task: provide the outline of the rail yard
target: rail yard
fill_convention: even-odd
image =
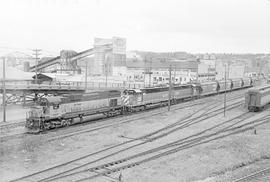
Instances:
[[[190,0],[146,0],[118,0],[114,1],[102,0],[89,1],[81,0],[1,0],[0,6],[0,182],[258,182],[270,182],[270,55],[269,51],[270,29],[270,0],[206,0],[202,1]]]
[[[67,127],[63,127],[35,134],[30,133],[25,130],[19,132],[11,132],[21,127],[21,122],[1,126],[1,140],[4,147],[1,158],[2,164],[2,177],[9,176],[11,178],[2,178],[3,181],[119,181],[119,178],[129,181],[176,181],[222,181],[244,180],[245,176],[227,174],[240,168],[268,158],[269,154],[267,149],[270,145],[266,142],[269,117],[267,105],[262,112],[249,112],[245,96],[248,88],[243,89],[227,92],[227,102],[226,113],[224,113],[224,93],[185,101],[171,106],[171,110],[167,112],[167,107],[159,107],[111,117],[91,116],[91,122],[85,122]]]

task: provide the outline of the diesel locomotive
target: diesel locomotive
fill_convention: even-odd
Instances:
[[[30,133],[34,133],[59,127],[68,126],[79,122],[83,122],[83,117],[93,115],[102,114],[108,117],[146,109],[155,106],[163,106],[168,104],[168,95],[169,87],[151,87],[153,88],[131,89],[127,89],[122,92],[118,90],[101,91],[82,94],[69,94],[44,98],[40,99],[35,106],[33,106],[27,114],[26,125]],[[197,84],[175,85],[172,88],[171,101],[170,99],[171,104],[176,104],[188,99],[193,99],[229,91],[250,87],[252,86],[253,82],[251,78],[245,78],[241,79],[236,79],[224,81],[217,81]]]

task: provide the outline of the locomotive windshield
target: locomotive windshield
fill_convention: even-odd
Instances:
[[[41,107],[42,106],[47,106],[47,100],[45,99],[41,99],[39,103]]]
[[[126,90],[122,92],[124,93],[122,94],[127,95],[135,95],[135,91],[133,90]]]

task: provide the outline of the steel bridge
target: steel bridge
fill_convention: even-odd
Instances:
[[[61,85],[59,82],[58,84],[54,83],[49,85],[50,84],[32,84],[32,83],[28,81],[23,81],[25,82],[19,81],[21,82],[7,82],[5,83],[5,87],[7,95],[7,100],[6,98],[7,103],[14,103],[21,102],[25,103],[28,99],[28,101],[32,101],[37,99],[46,95],[56,95],[72,93],[84,93],[85,91],[85,86],[78,83],[77,84],[67,85]],[[3,93],[3,84],[0,84],[0,93]]]

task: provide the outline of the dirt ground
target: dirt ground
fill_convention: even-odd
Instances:
[[[160,160],[147,163],[135,168],[121,172],[125,177],[124,181],[145,181],[143,182],[152,181],[158,182],[165,181],[181,181],[185,182],[187,181],[210,182],[227,182],[240,177],[244,176],[261,168],[270,166],[270,141],[269,143],[270,135],[270,123],[267,123],[256,128],[256,134],[254,134],[254,130],[250,130],[240,134],[235,135],[206,144],[194,147],[160,159]]]
[[[23,107],[25,106],[19,105],[8,105],[6,108],[6,122],[10,123],[12,122],[21,121],[25,120],[26,116],[26,112],[29,111],[29,107],[27,106]],[[2,122],[3,118],[3,108],[4,107],[0,106],[0,124],[6,124]]]
[[[241,176],[244,172],[234,172],[249,165],[253,165],[270,157],[270,136],[269,123],[256,128],[257,134],[252,130],[208,143],[196,146],[156,160],[122,171],[123,181],[134,182],[150,182],[179,181],[201,181],[206,182],[211,181],[231,181],[236,175]],[[0,181],[6,181],[44,169],[93,152],[128,140],[120,136],[125,136],[130,138],[134,138],[158,129],[176,121],[184,117],[200,106],[195,107],[168,112],[164,108],[164,113],[162,114],[139,120],[133,122],[96,131],[82,134],[57,140],[47,141],[46,138],[49,138],[54,134],[49,132],[41,136],[26,137],[18,138],[6,141],[1,141],[0,155]],[[246,111],[241,107],[229,112],[228,111],[226,118],[222,116],[217,116],[213,119],[207,121],[187,128],[165,138],[153,143],[154,147],[160,145],[167,141],[170,141],[190,135],[217,123],[238,115]],[[110,181],[107,179],[101,178],[97,181]],[[85,128],[91,128],[91,124],[83,126]],[[62,134],[61,129],[57,133]]]

